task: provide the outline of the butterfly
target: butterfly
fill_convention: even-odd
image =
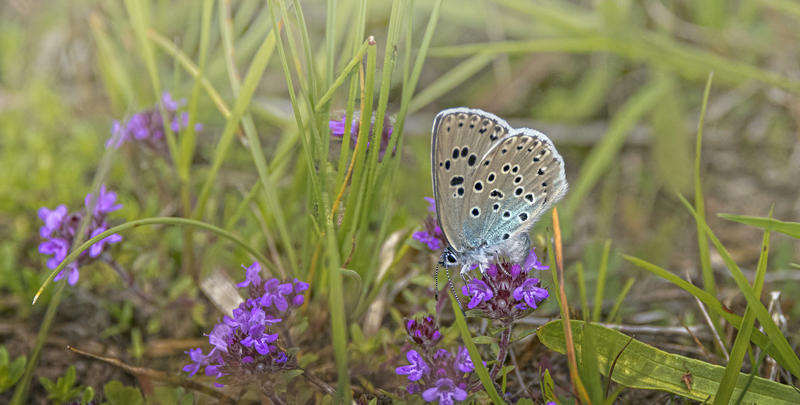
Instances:
[[[436,211],[442,232],[449,245],[442,253],[439,263],[447,268],[460,266],[462,279],[476,264],[484,274],[499,255],[505,255],[514,263],[523,263],[530,250],[531,241],[528,232],[545,211],[562,199],[568,188],[563,159],[547,136],[540,132],[527,128],[513,128],[504,120],[486,111],[461,107],[441,111],[435,117],[432,130],[432,175]]]

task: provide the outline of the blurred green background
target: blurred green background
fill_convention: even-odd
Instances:
[[[691,200],[694,193],[695,141],[704,86],[709,73],[714,72],[705,125],[701,167],[708,222],[748,276],[753,277],[762,231],[718,218],[717,213],[765,216],[772,206],[777,220],[800,222],[800,97],[800,3],[789,0],[609,0],[605,1],[445,0],[406,121],[395,196],[389,207],[390,230],[414,228],[427,213],[423,196],[430,196],[430,125],[440,109],[463,106],[485,109],[507,119],[514,126],[532,127],[549,135],[565,158],[571,191],[560,205],[569,296],[577,296],[575,264],[582,261],[591,286],[606,239],[613,240],[604,308],[609,311],[628,279],[636,280],[618,313],[623,324],[692,325],[700,315],[685,293],[621,260],[620,253],[637,256],[701,283],[695,223],[676,197],[676,189]],[[0,4],[0,335],[14,357],[27,352],[49,298],[31,308],[32,296],[48,273],[38,249],[39,206],[80,206],[101,161],[112,124],[157,102],[123,2],[6,0]],[[162,291],[179,304],[170,311],[146,305],[125,309],[130,296],[109,297],[109,293],[126,288],[111,269],[98,265],[83,273],[80,286],[62,306],[61,318],[52,334],[59,344],[77,340],[100,341],[128,351],[136,328],[157,339],[199,336],[210,310],[185,297],[197,297],[197,288],[181,270],[182,230],[172,228],[144,228],[125,234],[125,242],[113,252],[149,291]],[[301,151],[285,78],[277,57],[272,58],[247,110],[253,115],[291,234],[299,240],[308,237],[306,191],[296,179]],[[179,214],[179,180],[164,160],[130,147],[119,152],[106,182],[119,193],[125,208],[112,215],[118,221]],[[206,220],[221,226],[258,179],[247,149],[237,139],[222,169],[207,209]],[[201,1],[151,1],[150,27],[195,61],[199,55]],[[238,71],[243,75],[272,23],[264,1],[232,0],[230,5]],[[795,302],[800,274],[791,264],[800,262],[797,240],[775,234],[766,289],[783,291],[781,305],[793,332],[800,310]],[[226,120],[205,93],[198,100],[198,121],[204,123],[193,164],[197,193]],[[413,3],[412,45],[400,38],[387,112],[399,111],[402,71],[408,46],[416,53],[431,12],[431,1]],[[205,76],[229,106],[234,104],[215,7]],[[219,267],[233,269],[249,260],[243,251],[228,249],[210,235],[198,235],[200,275]],[[178,98],[189,98],[194,81],[169,53],[154,45],[162,86]],[[336,76],[350,59],[353,44],[344,39],[356,18],[357,1],[342,1],[337,9]],[[323,60],[326,29],[326,1],[303,1],[310,41]],[[711,258],[721,301],[740,314],[746,304],[713,248]],[[370,2],[364,34],[374,36],[382,57],[392,2]],[[266,251],[269,242],[256,215],[234,229],[248,242]],[[433,283],[425,252],[418,252],[406,276],[424,276],[417,285]],[[164,330],[173,319],[188,316],[198,323],[183,330]],[[347,84],[334,94],[331,110],[346,109]],[[309,266],[314,246],[306,243],[298,252],[300,268]],[[50,359],[51,367],[38,372],[51,378],[63,374],[66,366]],[[535,228],[534,245],[543,246],[548,218]],[[340,145],[332,140],[330,165],[335,168]],[[558,307],[551,301],[539,316],[555,315]],[[71,322],[89,322],[89,329],[69,330]],[[379,55],[376,80],[381,80],[382,59]],[[154,360],[148,366],[177,369]],[[118,372],[107,379],[130,378]]]

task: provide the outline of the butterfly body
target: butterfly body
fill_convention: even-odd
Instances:
[[[506,122],[493,114],[477,109],[455,108],[442,111],[435,117],[432,132],[432,174],[437,213],[442,231],[449,245],[442,254],[441,263],[448,267],[461,266],[462,276],[476,264],[484,273],[490,264],[503,254],[515,262],[523,262],[530,249],[529,230],[544,212],[563,197],[567,190],[563,159],[547,136],[530,128],[513,128]]]

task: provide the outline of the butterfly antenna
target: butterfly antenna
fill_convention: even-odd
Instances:
[[[437,264],[435,274],[435,299],[438,303],[438,274],[439,268],[442,263],[440,260]],[[449,272],[448,274],[448,279],[449,277]]]
[[[449,270],[445,265],[445,270],[448,280],[449,285],[454,296],[459,306],[459,308],[466,319],[466,315],[464,309],[463,311],[463,306],[459,299],[449,274]]]

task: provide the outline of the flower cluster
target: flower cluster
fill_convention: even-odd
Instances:
[[[382,160],[388,146],[392,133],[395,120],[394,116],[386,115],[384,118],[382,132],[380,138],[379,160]],[[346,115],[344,111],[337,114],[341,118],[328,121],[332,136],[340,138],[344,136],[346,128]],[[350,136],[351,140],[350,144],[351,148],[355,148],[361,123],[360,112],[354,112],[350,132]],[[375,124],[375,115],[373,114],[369,131],[369,135],[368,139],[371,139]]]
[[[249,298],[233,311],[233,317],[224,316],[222,321],[214,326],[211,334],[207,335],[213,348],[208,354],[203,354],[201,347],[187,351],[193,363],[182,368],[192,376],[198,372],[201,366],[205,367],[205,375],[217,377],[216,387],[224,386],[219,379],[227,375],[225,384],[241,386],[260,381],[261,378],[280,371],[296,369],[297,363],[293,353],[283,347],[283,342],[278,333],[270,333],[272,327],[278,327],[282,319],[278,315],[289,316],[288,307],[302,305],[304,300],[302,292],[308,289],[308,284],[297,280],[284,283],[274,278],[263,280],[259,277],[260,264],[256,262],[247,269],[245,281],[236,285],[240,287],[248,287]]]
[[[471,298],[468,309],[477,309],[490,318],[508,322],[525,317],[542,301],[549,297],[548,290],[541,288],[541,281],[528,275],[531,270],[542,270],[550,268],[538,261],[535,251],[531,251],[523,264],[512,264],[504,261],[497,264],[491,264],[482,279],[475,278],[462,287],[462,293]]]
[[[112,146],[117,149],[126,142],[139,143],[163,155],[168,156],[167,146],[164,137],[165,131],[160,109],[156,106],[135,114],[125,121],[121,122],[114,120],[112,128],[112,136],[106,143],[106,147]],[[185,112],[178,113],[178,109],[186,104],[185,98],[175,102],[169,92],[163,91],[161,101],[171,120],[170,128],[175,132],[187,127],[189,122],[189,114]],[[204,126],[198,122],[195,126],[195,131],[201,131]]]
[[[45,223],[40,229],[40,236],[47,240],[39,245],[39,252],[45,255],[54,255],[46,261],[48,268],[55,269],[66,257],[75,240],[82,221],[85,215],[90,215],[91,219],[85,230],[84,240],[97,236],[108,229],[107,214],[122,208],[122,204],[116,204],[117,194],[108,190],[102,185],[96,198],[90,192],[85,199],[85,209],[70,213],[65,205],[60,205],[53,210],[43,207],[38,210],[38,216]],[[83,251],[76,261],[69,263],[55,278],[56,282],[66,276],[70,285],[76,284],[79,278],[79,268],[92,262],[106,250],[107,244],[117,243],[122,240],[121,236],[113,234],[90,246],[89,252]]]
[[[432,250],[437,250],[442,248],[448,244],[440,228],[438,220],[435,215],[436,210],[434,198],[425,197],[425,200],[428,201],[429,205],[428,211],[435,213],[432,215],[428,215],[423,223],[425,230],[416,232],[413,234],[413,238],[418,241],[427,245]]]
[[[409,381],[405,388],[408,393],[413,395],[420,394],[425,401],[432,402],[437,401],[443,405],[449,405],[466,399],[468,395],[468,387],[474,366],[466,348],[460,347],[454,352],[435,348],[436,343],[442,338],[433,318],[429,316],[421,319],[411,320],[406,320],[406,330],[410,339],[420,347],[421,351],[411,350],[405,355],[411,365],[398,367],[395,372],[399,375],[406,375]]]

